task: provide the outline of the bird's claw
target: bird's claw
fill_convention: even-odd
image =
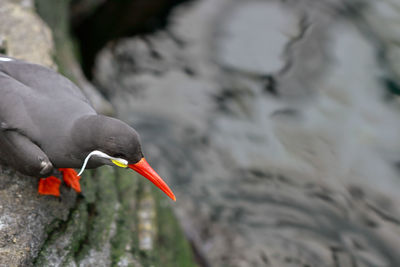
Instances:
[[[50,177],[40,179],[39,184],[38,190],[39,194],[44,195],[51,195],[59,197],[60,196],[60,192],[59,187],[60,189],[61,182],[59,179],[54,176],[50,176]],[[63,175],[63,179],[66,184],[74,189],[76,192],[80,193],[81,189],[79,181],[80,177],[74,169],[66,168],[60,168],[59,170]]]
[[[80,177],[74,169],[70,168],[60,168],[59,171],[62,172],[63,176],[63,179],[66,184],[71,187],[77,192],[80,193],[81,191],[80,182],[79,184]]]
[[[38,190],[39,194],[43,195],[47,195],[60,196],[60,192],[59,190],[61,182],[59,179],[53,176],[52,176],[45,178],[41,178],[39,182]]]

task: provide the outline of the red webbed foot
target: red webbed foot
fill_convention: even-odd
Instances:
[[[61,181],[57,178],[53,176],[52,176],[45,178],[41,178],[39,182],[38,190],[39,194],[43,195],[47,195],[60,196],[60,192],[59,190],[61,183]]]
[[[80,176],[78,176],[76,171],[74,169],[68,168],[60,168],[59,171],[62,172],[63,176],[63,179],[66,184],[71,187],[77,192],[80,193],[81,191],[80,182],[79,184]]]

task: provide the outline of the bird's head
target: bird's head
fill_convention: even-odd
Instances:
[[[137,172],[149,180],[175,201],[176,199],[172,191],[162,179],[147,162],[142,152],[139,134],[131,127],[122,121],[109,117],[97,115],[95,120],[90,120],[92,137],[95,141],[95,145],[96,149],[91,151],[86,157],[80,172],[79,175],[82,173],[91,157],[104,164],[116,166],[124,168],[129,168]]]

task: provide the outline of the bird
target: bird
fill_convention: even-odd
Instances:
[[[140,137],[136,130],[121,120],[97,113],[78,87],[70,80],[53,70],[43,66],[0,54],[0,163],[9,166],[23,174],[39,178],[38,193],[42,195],[60,196],[60,188],[62,181],[56,177],[55,173],[60,172],[66,185],[80,193],[81,189],[79,181],[82,171],[86,168],[96,168],[103,165],[109,165],[132,169],[148,179],[175,202],[176,198],[171,189],[148,163],[142,151]],[[74,169],[81,167],[79,175]]]

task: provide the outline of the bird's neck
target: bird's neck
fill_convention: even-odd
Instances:
[[[103,133],[102,118],[105,116],[99,115],[88,115],[82,117],[75,122],[72,128],[72,135],[73,142],[80,150],[88,152],[98,149],[99,146],[102,141],[100,139],[102,131]]]

